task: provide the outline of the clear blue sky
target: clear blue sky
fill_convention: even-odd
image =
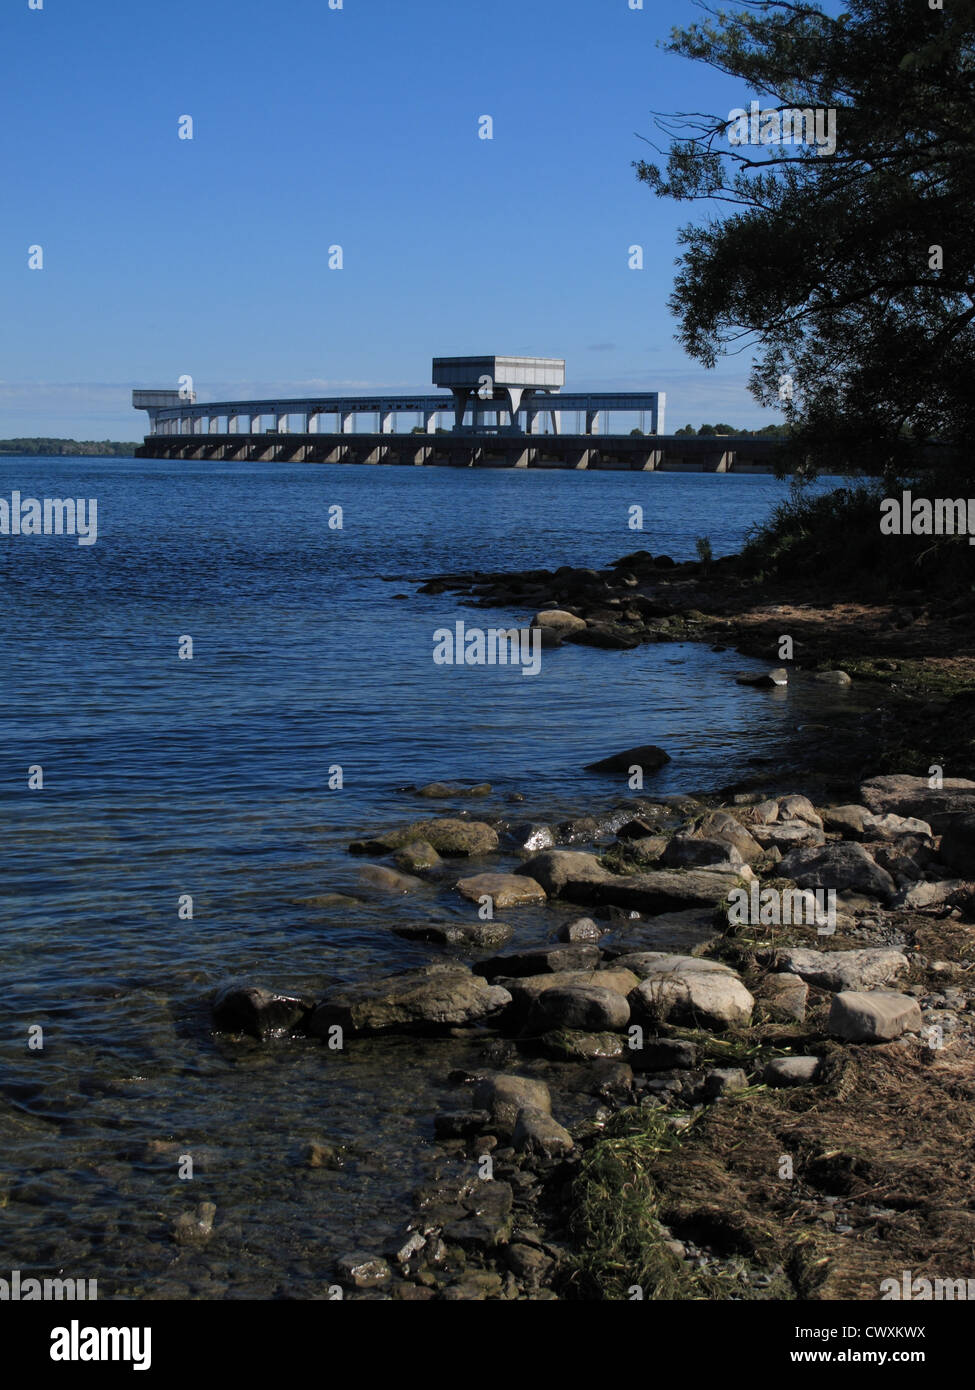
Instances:
[[[666,302],[673,280],[677,227],[703,209],[659,202],[635,177],[631,162],[650,153],[636,133],[652,134],[652,110],[728,111],[755,95],[728,78],[663,52],[657,42],[700,13],[689,0],[646,0],[642,12],[617,0],[350,0],[333,12],[325,0],[47,0],[38,12],[24,0],[4,0],[0,18],[3,202],[0,251],[0,437],[41,434],[90,438],[141,438],[146,418],[128,405],[132,386],[172,386],[189,372],[202,400],[256,395],[428,389],[434,354],[520,353],[566,357],[568,388],[666,390],[669,429],[705,420],[752,426],[770,422],[745,391],[748,358],[733,359],[709,374],[681,353]],[[627,268],[628,246],[645,247],[644,271]],[[28,270],[28,246],[43,245],[44,270]],[[343,246],[344,269],[328,270],[328,246]],[[176,138],[182,115],[193,116],[194,140]],[[477,138],[482,115],[494,118],[494,140]]]

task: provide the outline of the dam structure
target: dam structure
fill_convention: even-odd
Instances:
[[[657,392],[564,392],[564,359],[488,355],[434,358],[431,377],[439,395],[332,396],[201,403],[191,390],[133,390],[132,407],[148,412],[150,429],[137,456],[179,459],[466,467],[592,469],[635,471],[772,471],[773,441],[726,437],[668,437],[664,435],[666,396]],[[628,432],[612,433],[611,418],[622,414],[641,423]],[[574,417],[574,430],[565,430],[567,417]]]

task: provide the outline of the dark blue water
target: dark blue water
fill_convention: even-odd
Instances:
[[[0,1268],[58,1268],[100,1280],[104,1296],[235,1296],[322,1292],[332,1256],[381,1235],[403,1212],[403,1196],[421,1167],[446,1056],[438,1042],[365,1044],[337,1058],[311,1042],[261,1048],[211,1037],[206,1004],[209,988],[231,974],[311,989],[428,959],[435,953],[392,936],[391,923],[464,910],[448,887],[338,910],[312,907],[306,899],[334,889],[357,893],[357,865],[344,848],[361,830],[437,812],[401,790],[406,784],[460,778],[493,783],[490,813],[518,790],[526,816],[554,819],[601,804],[607,789],[578,775],[583,763],[630,744],[658,742],[674,759],[653,786],[661,792],[720,785],[752,772],[754,758],[782,756],[809,709],[794,690],[766,695],[734,685],[733,674],[756,663],[687,643],[616,652],[573,646],[546,652],[537,678],[503,667],[436,667],[432,633],[460,619],[487,626],[494,616],[416,593],[416,583],[443,570],[602,565],[637,547],[691,559],[696,536],[709,535],[716,555],[731,552],[784,494],[785,484],[757,476],[446,470],[31,459],[0,462],[0,495],[97,497],[99,540],[87,548],[66,537],[0,537],[3,688],[0,799],[5,861],[0,948],[4,965],[0,1136],[8,1178],[0,1177]],[[217,1235],[203,1252],[173,1246],[173,1216],[210,1197],[218,1204]],[[341,1173],[308,1169],[295,1157],[308,1139],[348,1143],[354,1153]],[[193,1183],[176,1180],[176,1154],[202,1154]],[[545,929],[539,913],[519,915],[518,931],[529,940]],[[30,1025],[44,1027],[44,1051],[27,1050]],[[44,790],[28,790],[28,766],[43,766]],[[645,508],[645,530],[627,528],[632,505]],[[182,894],[193,895],[193,921],[177,917]],[[329,768],[342,766],[344,788],[329,790]],[[193,660],[178,659],[182,636],[193,637]],[[327,524],[334,505],[344,509],[341,531]]]

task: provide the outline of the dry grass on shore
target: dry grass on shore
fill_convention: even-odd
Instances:
[[[971,1117],[975,1103],[975,1048],[960,1035],[934,1051],[916,1036],[885,1045],[839,1045],[824,1033],[825,1006],[814,1004],[804,1026],[761,1025],[710,1045],[712,1065],[748,1065],[755,1053],[814,1053],[823,1059],[816,1085],[774,1090],[755,1085],[703,1109],[683,1133],[676,1133],[664,1108],[623,1111],[589,1150],[573,1189],[571,1221],[578,1253],[566,1297],[626,1299],[637,1284],[647,1299],[879,1300],[882,1281],[890,1278],[975,1279],[975,1153],[971,1141]],[[975,928],[962,922],[917,917],[911,926],[914,942],[927,960],[941,962],[940,974],[918,973],[917,981],[933,989],[946,982],[945,961],[955,981],[967,979],[975,961]],[[710,1252],[703,1268],[678,1258],[665,1242],[675,1237]],[[748,1278],[756,1274],[770,1276],[763,1285]]]

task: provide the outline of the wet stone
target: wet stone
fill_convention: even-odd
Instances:
[[[341,1257],[336,1263],[336,1271],[340,1280],[347,1285],[357,1289],[367,1289],[385,1284],[391,1277],[391,1270],[385,1259],[365,1253],[357,1252]]]
[[[583,942],[575,942],[548,946],[541,946],[494,957],[480,962],[474,967],[476,973],[492,980],[500,977],[515,978],[573,970],[593,969],[600,959],[600,951],[595,944]]]
[[[212,1010],[214,1025],[218,1031],[241,1032],[263,1041],[287,1036],[301,1028],[314,1005],[310,998],[280,993],[259,986],[236,982],[230,982],[219,988],[213,997]]]

